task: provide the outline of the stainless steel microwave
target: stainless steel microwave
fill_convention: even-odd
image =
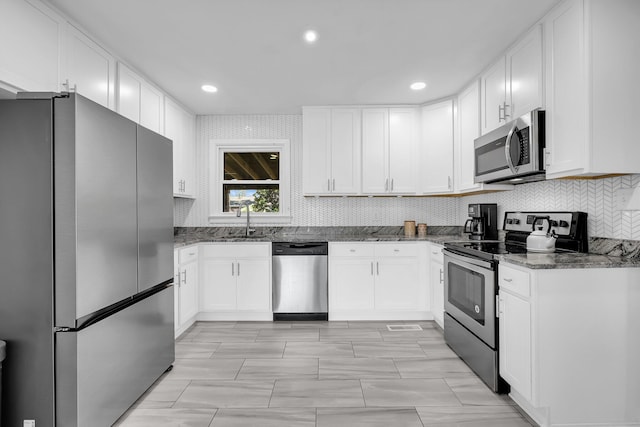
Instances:
[[[536,109],[474,140],[475,160],[475,183],[491,183],[502,182],[515,184],[519,183],[545,180],[544,161],[545,133],[545,111]]]

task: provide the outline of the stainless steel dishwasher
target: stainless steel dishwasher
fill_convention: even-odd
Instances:
[[[273,242],[272,247],[272,253],[273,320],[328,320],[328,274],[327,265],[328,244],[324,242]]]

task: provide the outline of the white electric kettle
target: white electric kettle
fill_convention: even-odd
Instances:
[[[535,252],[548,253],[555,251],[555,244],[557,237],[554,231],[551,231],[551,223],[548,217],[535,217],[533,223],[533,230],[527,238],[526,243],[527,247],[527,251]],[[548,226],[546,231],[543,230],[544,226],[544,221],[547,221]],[[536,225],[538,221],[541,221],[540,225]]]

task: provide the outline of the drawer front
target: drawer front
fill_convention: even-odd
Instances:
[[[333,257],[374,257],[374,244],[369,243],[365,243],[351,242],[345,243],[339,242],[341,243],[329,243],[329,255]]]
[[[201,249],[204,257],[227,258],[239,258],[262,257],[270,257],[271,253],[271,242],[249,243],[237,243],[206,244],[202,245]]]
[[[189,247],[181,248],[178,255],[178,263],[183,264],[193,261],[197,261],[198,257],[198,246],[193,245]]]
[[[419,255],[419,249],[417,244],[413,243],[399,243],[395,242],[393,243],[378,243],[375,247],[375,253],[377,257],[411,257]]]
[[[498,276],[500,289],[506,290],[522,296],[526,298],[530,297],[530,275],[528,272],[504,266],[500,263],[499,268],[499,274]]]

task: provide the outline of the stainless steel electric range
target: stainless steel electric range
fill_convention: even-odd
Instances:
[[[445,306],[444,332],[446,342],[474,371],[491,389],[499,393],[508,392],[508,384],[500,377],[498,369],[499,364],[498,337],[499,320],[496,311],[496,302],[498,291],[498,255],[527,253],[526,240],[541,217],[547,220],[550,226],[550,231],[557,236],[555,247],[555,252],[588,252],[587,221],[587,214],[583,212],[505,212],[503,229],[506,233],[504,241],[494,240],[481,240],[445,243],[444,256]]]

